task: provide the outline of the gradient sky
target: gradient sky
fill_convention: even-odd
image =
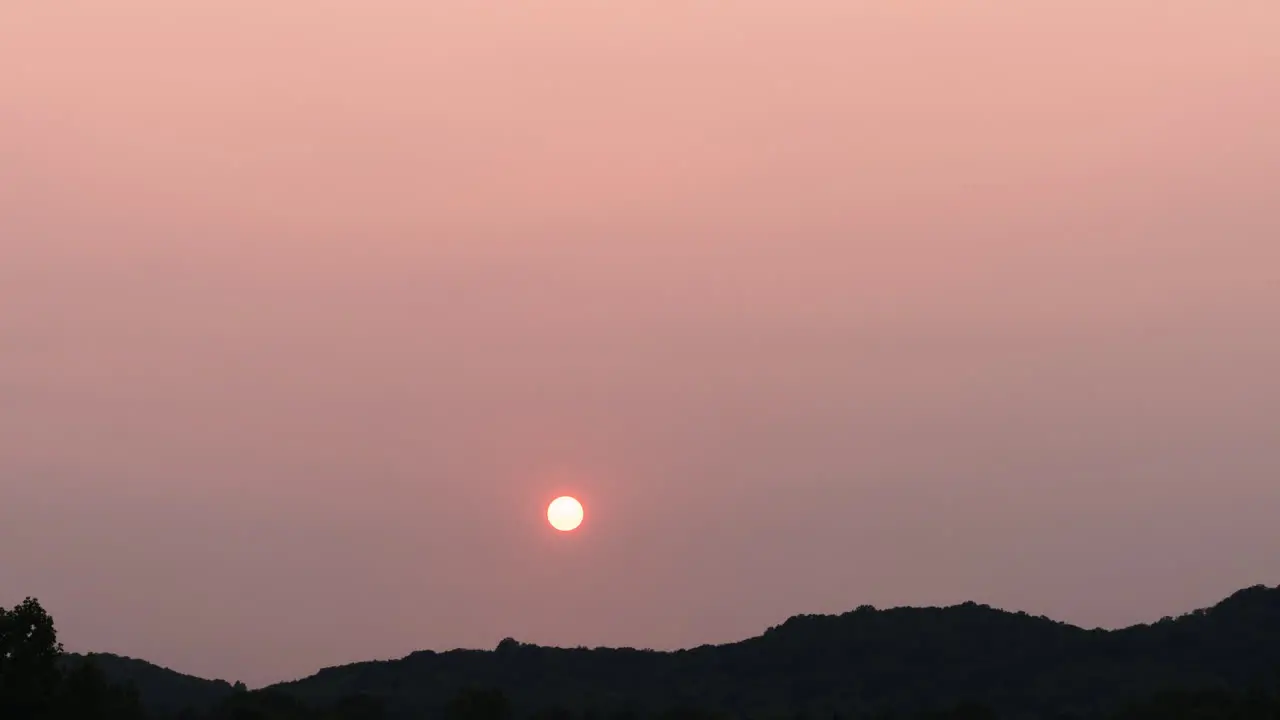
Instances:
[[[188,673],[265,684],[346,662],[516,639],[544,644],[673,647],[741,639],[797,613],[977,601],[1093,626],[1120,626],[1208,605],[1243,585],[1280,583],[1280,8],[1276,0],[884,0],[754,0],[675,2],[407,0],[8,0],[0,18],[0,604],[35,594],[55,616],[67,648],[135,655]],[[585,501],[588,521],[576,536],[554,535],[542,513],[564,491]]]

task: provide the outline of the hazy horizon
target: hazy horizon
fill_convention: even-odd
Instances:
[[[795,614],[974,601],[1087,626],[1118,627],[1204,607],[1247,585],[1280,583],[1280,331],[1280,43],[1280,4],[1127,0],[957,5],[819,0],[654,6],[554,0],[533,5],[373,0],[366,3],[121,0],[110,3],[7,3],[0,15],[0,227],[0,606],[36,595],[55,617],[67,649],[136,656],[186,673],[262,685],[348,662],[458,647],[492,647],[505,636],[546,645],[685,647],[744,639]],[[587,522],[570,536],[547,528],[546,502],[567,492],[584,501]]]

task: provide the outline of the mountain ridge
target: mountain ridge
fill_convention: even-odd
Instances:
[[[215,706],[237,691],[237,686],[224,680],[213,680],[182,673],[144,660],[111,653],[64,653],[60,659],[65,670],[86,662],[92,662],[112,683],[130,685],[136,688],[144,706],[153,712],[164,715],[176,713],[187,708],[206,709]]]
[[[413,717],[440,713],[459,690],[474,687],[500,688],[517,708],[530,712],[550,708],[642,713],[689,705],[735,715],[776,716],[797,712],[845,716],[887,710],[911,712],[973,700],[1017,716],[1051,712],[1094,713],[1172,687],[1239,689],[1280,677],[1280,589],[1257,585],[1237,591],[1211,607],[1119,629],[1087,629],[1043,616],[1008,611],[973,602],[947,606],[878,609],[866,605],[841,614],[800,614],[741,641],[674,650],[546,647],[505,638],[495,649],[419,650],[397,659],[365,661],[323,668],[309,676],[271,685],[257,692],[285,696],[315,706],[326,706],[352,696],[372,696],[385,703],[392,717]],[[179,676],[192,690],[193,708],[209,707],[233,691],[228,684],[201,687],[192,676]],[[145,704],[156,708],[157,674],[148,689],[138,685]],[[171,709],[180,692],[171,690],[163,706]]]

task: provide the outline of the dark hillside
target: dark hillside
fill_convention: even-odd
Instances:
[[[1059,622],[970,603],[946,608],[859,609],[837,616],[798,616],[743,642],[670,652],[629,649],[558,649],[504,640],[494,651],[417,652],[402,659],[329,668],[309,678],[259,691],[184,675],[143,661],[111,655],[60,655],[52,620],[33,599],[0,614],[0,712],[4,720],[79,720],[92,707],[106,718],[183,718],[283,720],[361,720],[438,718],[442,720],[828,720],[862,720],[896,712],[898,718],[1175,718],[1280,720],[1280,588],[1259,587],[1239,591],[1212,608],[1116,631],[1086,630]]]
[[[321,706],[360,692],[384,699],[394,714],[439,713],[462,687],[491,687],[503,690],[518,713],[547,709],[645,712],[686,706],[758,717],[806,713],[815,717],[848,716],[885,709],[916,711],[976,700],[1013,716],[1068,712],[1090,714],[1173,688],[1244,689],[1254,683],[1270,683],[1280,665],[1280,588],[1255,587],[1235,594],[1213,608],[1118,631],[1086,630],[1050,620],[969,603],[947,608],[860,609],[838,616],[797,616],[757,637],[737,643],[670,652],[617,649],[555,649],[505,641],[494,651],[419,652],[397,661],[363,663],[325,670],[314,676],[273,689]]]
[[[110,654],[96,653],[81,655],[68,653],[62,656],[63,667],[71,668],[90,659],[110,683],[122,685],[131,685],[136,688],[145,708],[153,714],[162,715],[171,714],[187,708],[204,711],[213,707],[235,692],[233,685],[221,680],[208,680],[180,673],[140,660]]]

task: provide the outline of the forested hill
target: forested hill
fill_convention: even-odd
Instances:
[[[93,653],[86,655],[67,653],[62,656],[62,662],[65,668],[71,668],[90,660],[112,682],[124,685],[132,685],[137,691],[145,706],[158,715],[168,715],[187,708],[203,709],[210,708],[229,697],[237,689],[230,683],[220,680],[208,680],[176,672],[144,661],[111,654]]]
[[[382,698],[393,714],[406,716],[438,712],[464,687],[500,688],[517,711],[560,709],[576,712],[654,711],[683,706],[757,717],[806,715],[813,717],[850,716],[881,709],[915,710],[977,701],[1010,714],[1064,712],[1086,715],[1171,688],[1224,688],[1243,690],[1257,683],[1274,685],[1280,676],[1280,590],[1259,586],[1238,592],[1212,608],[1117,631],[1087,630],[1047,619],[970,603],[946,608],[859,609],[839,616],[798,616],[756,637],[738,643],[671,652],[624,649],[554,649],[506,640],[493,651],[418,652],[400,660],[334,667],[302,680],[276,686],[272,689],[321,706],[358,693]]]
[[[742,642],[671,652],[624,649],[556,649],[505,640],[493,651],[418,652],[399,660],[333,667],[308,678],[253,692],[227,683],[182,675],[142,661],[110,655],[91,655],[93,671],[76,674],[87,656],[61,655],[63,678],[49,696],[67,718],[89,717],[75,707],[118,707],[115,717],[138,718],[129,703],[139,700],[150,718],[368,719],[517,720],[707,720],[729,716],[757,720],[856,720],[892,710],[900,719],[935,709],[971,708],[947,718],[1268,718],[1280,718],[1280,590],[1259,586],[1238,592],[1212,608],[1117,631],[1087,630],[1044,618],[969,603],[946,608],[858,609],[839,616],[798,616]],[[0,710],[31,695],[31,678],[51,678],[36,665],[19,667],[16,658],[37,658],[55,642],[51,620],[33,600],[0,617],[0,647],[14,662],[0,663]],[[137,695],[105,695],[93,672],[110,682],[135,687]],[[1110,713],[1134,701],[1146,704],[1117,717]],[[1160,699],[1167,690],[1185,694]],[[23,627],[43,629],[34,636]]]

